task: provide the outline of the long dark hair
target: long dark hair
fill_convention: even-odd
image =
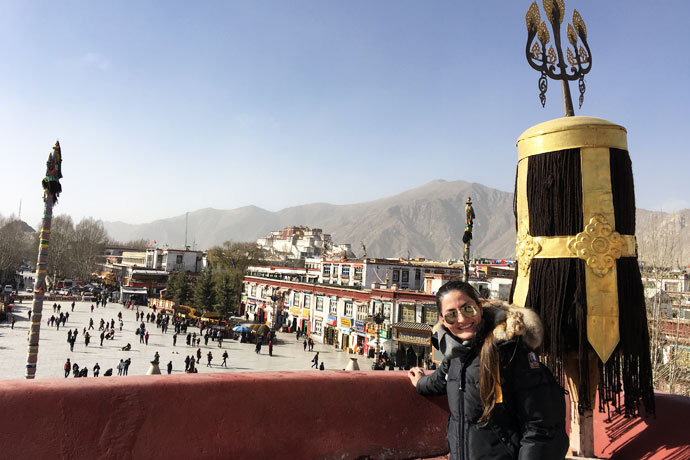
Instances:
[[[487,424],[495,407],[497,395],[496,388],[500,384],[498,347],[492,330],[481,325],[479,329],[488,329],[484,334],[483,342],[480,352],[480,380],[479,384],[480,390],[480,397],[482,404],[483,411],[481,416],[478,421],[481,424]],[[452,280],[443,285],[436,293],[436,303],[440,319],[442,316],[441,302],[443,297],[450,292],[456,290],[463,293],[475,302],[480,309],[482,304],[474,287],[468,283],[458,280]],[[481,336],[476,338],[481,341]]]

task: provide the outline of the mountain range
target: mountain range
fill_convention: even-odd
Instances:
[[[273,212],[254,206],[249,206],[228,210],[206,208],[173,217],[142,224],[129,224],[121,222],[104,222],[104,226],[110,236],[117,241],[128,241],[137,239],[156,240],[158,246],[183,247],[185,239],[185,220],[187,220],[187,244],[205,250],[226,241],[251,241],[287,226],[304,225],[332,234],[333,243],[350,243],[356,255],[362,255],[361,243],[365,243],[368,257],[422,257],[442,260],[462,258],[466,199],[471,196],[475,213],[472,247],[472,257],[514,259],[516,233],[512,209],[513,194],[476,183],[437,180],[396,195],[358,204],[340,205],[316,203],[292,207]],[[667,235],[675,248],[690,247],[690,233],[686,224],[690,215],[690,210],[683,210],[672,214],[637,210],[638,225],[637,232],[641,250],[657,240],[660,234]]]

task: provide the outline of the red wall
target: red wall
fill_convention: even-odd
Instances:
[[[448,411],[445,398],[428,399],[418,395],[403,372],[302,371],[298,372],[276,372],[84,378],[3,381],[0,395],[0,432],[5,440],[0,448],[0,457],[10,459],[70,458],[143,459],[265,458],[328,459],[368,456],[379,458],[409,458],[439,455],[447,450],[445,431]]]
[[[0,434],[3,440],[0,450],[1,459],[171,459],[353,459],[361,457],[401,459],[439,456],[447,451],[445,436],[448,412],[446,398],[426,398],[417,394],[403,371],[303,371],[298,372],[275,372],[51,379],[2,381],[0,393]],[[687,434],[686,422],[690,416],[690,399],[679,396],[657,393],[657,417],[626,418],[595,412],[595,449],[598,457],[614,459],[690,459],[690,438]]]

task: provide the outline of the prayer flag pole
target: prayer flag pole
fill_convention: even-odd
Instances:
[[[59,142],[56,142],[47,162],[46,175],[42,182],[44,190],[44,212],[41,231],[40,232],[36,279],[31,317],[30,331],[28,341],[28,354],[25,378],[30,379],[35,378],[41,320],[42,320],[42,310],[46,281],[46,273],[53,207],[57,202],[57,198],[62,189],[59,180],[62,176],[61,171],[61,151]]]

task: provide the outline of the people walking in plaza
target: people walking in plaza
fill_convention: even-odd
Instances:
[[[99,375],[100,370],[100,366],[99,366],[98,362],[94,365],[93,370],[94,377],[98,377]]]
[[[319,352],[317,352],[313,358],[312,361],[312,366],[310,367],[318,368],[319,364]]]
[[[190,362],[192,359],[188,354],[185,358],[184,363],[185,361],[185,372],[187,372],[189,368]]]
[[[119,321],[119,327],[120,331],[122,331],[123,325],[123,321],[121,318]]]
[[[255,353],[259,355],[261,350],[262,344],[261,340],[257,339],[255,347]]]
[[[149,336],[149,332],[148,329],[145,333],[144,338],[145,336],[145,344],[148,345]]]
[[[273,346],[273,342],[271,339],[268,344],[269,357],[270,356],[272,356]]]
[[[15,324],[15,316],[13,315],[11,315],[10,324],[11,322],[11,329],[13,329]]]
[[[131,358],[127,358],[124,362],[123,375],[127,376],[128,374],[128,369],[131,363]]]
[[[213,358],[211,351],[210,350],[207,354],[207,367],[211,367],[211,362]]]
[[[186,337],[186,342],[189,347],[191,344],[191,333],[188,333]]]
[[[87,348],[90,341],[90,336],[88,332],[85,335],[85,345]]]
[[[66,379],[69,375],[71,370],[71,363],[69,358],[68,357],[64,365],[64,376]]]
[[[197,348],[196,354],[197,356],[196,363],[198,364],[200,361],[201,356],[201,352],[200,348]]]
[[[223,338],[219,336],[217,340],[218,344],[218,348],[222,348],[222,344]]]
[[[170,362],[167,365],[167,374],[170,375],[172,371],[173,366],[172,361],[168,361]]]
[[[103,343],[105,335],[105,331],[102,331],[100,335],[100,345],[102,348],[103,344]]]
[[[94,306],[92,303],[90,307],[91,312],[92,314],[94,310]]]
[[[143,329],[139,329],[140,343],[144,343],[144,337],[145,331]]]
[[[314,346],[314,342],[312,338],[310,337],[308,340],[309,351],[313,351]]]
[[[227,359],[229,355],[228,354],[226,349],[223,354],[222,356],[223,360],[221,365],[227,368]]]
[[[177,336],[177,332],[175,332],[173,336],[173,346],[176,346]]]
[[[73,377],[78,377],[79,375],[79,366],[77,363],[73,363],[72,367],[72,371]]]
[[[89,321],[89,326],[88,328],[89,330],[94,329],[94,322],[92,317]]]
[[[154,355],[154,360],[152,360],[156,363],[159,363],[160,356],[157,350]]]
[[[71,309],[72,313],[74,310],[75,304],[74,300],[71,305]]]
[[[208,333],[204,335],[204,339],[205,345],[206,346],[208,345],[209,335]]]
[[[120,361],[118,365],[117,364],[118,376],[120,376],[123,374],[124,366],[124,360],[122,359],[120,359]]]
[[[304,339],[303,346],[304,351],[306,352],[307,350],[308,343],[306,339]]]

